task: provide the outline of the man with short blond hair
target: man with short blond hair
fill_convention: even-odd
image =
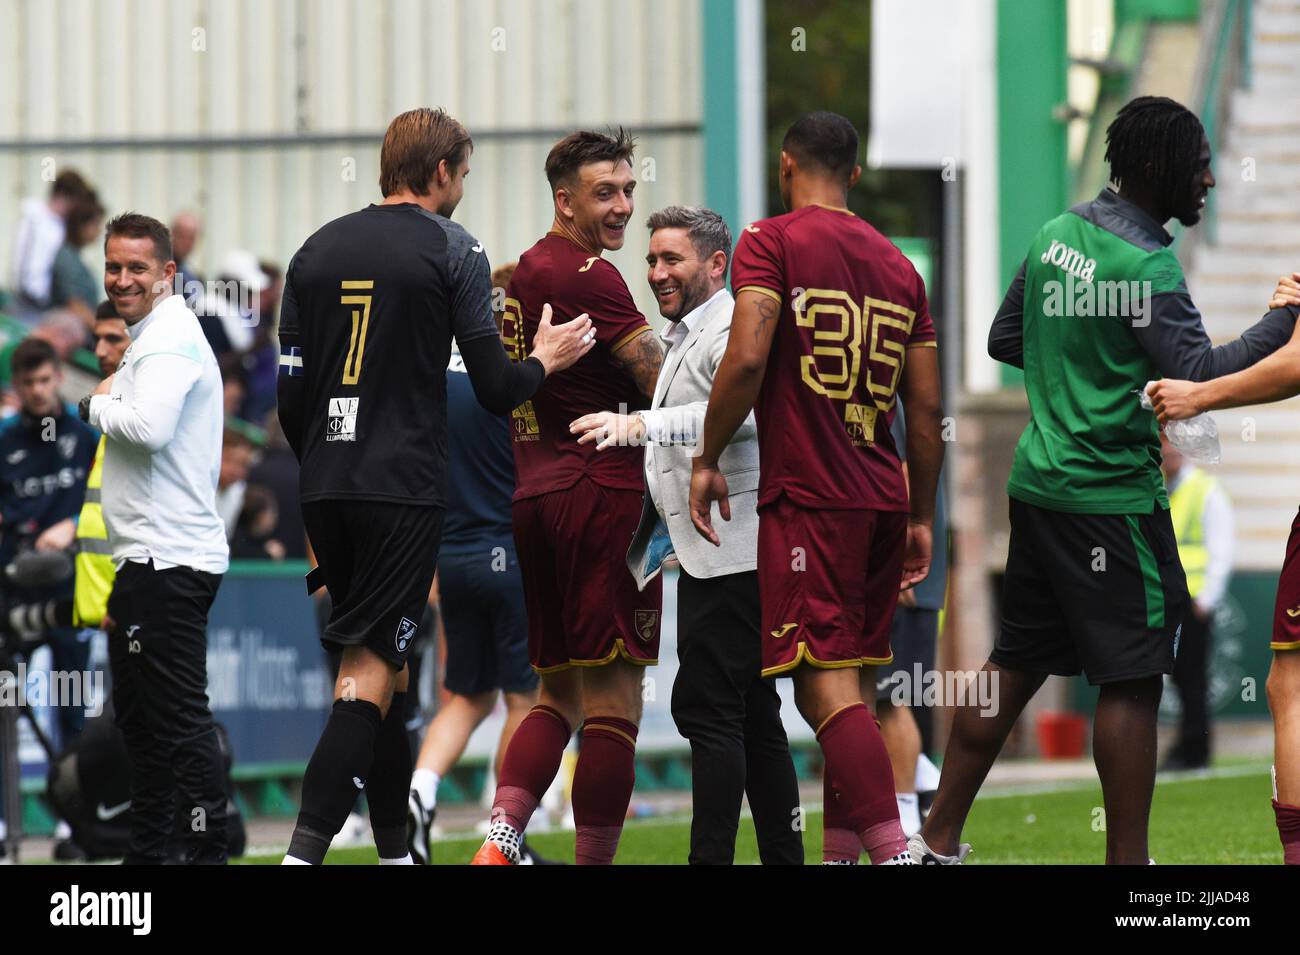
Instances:
[[[306,240],[289,265],[281,310],[279,417],[286,438],[300,461],[302,515],[318,565],[311,580],[329,588],[332,610],[321,641],[342,654],[332,711],[304,775],[301,810],[284,862],[319,865],[358,794],[365,790],[380,862],[407,865],[406,816],[412,765],[403,719],[408,657],[425,607],[438,557],[445,504],[447,413],[445,374],[454,336],[478,401],[501,415],[533,395],[547,375],[566,368],[594,344],[586,318],[555,328],[544,314],[536,348],[527,363],[508,362],[492,317],[489,261],[477,240],[449,218],[462,197],[473,144],[461,124],[441,110],[416,108],[391,122],[380,153],[380,184],[385,200],[328,223]]]

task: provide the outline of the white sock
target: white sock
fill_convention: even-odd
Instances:
[[[415,865],[409,852],[400,858],[388,859],[379,857],[379,865]]]
[[[919,812],[918,799],[916,793],[898,793],[896,797],[900,820],[904,835],[909,838],[921,830],[921,822]]]
[[[310,863],[287,854],[286,854],[282,860],[281,865],[312,865]]]
[[[436,794],[440,776],[431,770],[425,769],[416,769],[412,774],[411,788],[419,795],[421,802],[426,809],[433,809],[436,805]]]
[[[937,790],[940,778],[940,770],[923,752],[918,758],[915,775],[915,787],[917,792],[929,792]]]
[[[506,823],[498,820],[491,824],[486,840],[495,843],[508,858],[517,865],[520,860],[520,849],[523,838],[523,833]]]

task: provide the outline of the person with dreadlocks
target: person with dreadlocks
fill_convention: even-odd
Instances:
[[[1049,674],[1085,676],[1101,689],[1094,716],[1093,748],[1105,805],[1106,863],[1147,864],[1149,815],[1156,769],[1156,721],[1164,674],[1172,672],[1182,620],[1190,604],[1160,468],[1159,434],[1155,417],[1140,406],[1138,391],[1161,376],[1200,381],[1240,371],[1277,350],[1293,335],[1295,309],[1274,309],[1236,341],[1212,348],[1163,224],[1172,218],[1194,226],[1214,185],[1209,142],[1197,117],[1172,99],[1142,96],[1123,107],[1107,131],[1107,153],[1113,188],[1051,220],[1036,234],[990,329],[989,354],[1022,370],[1032,416],[1017,446],[1008,483],[1011,529],[998,636],[982,673],[993,695],[957,708],[937,794],[927,821],[908,846],[920,864],[959,864],[971,850],[959,840],[968,811],[1015,721]]]

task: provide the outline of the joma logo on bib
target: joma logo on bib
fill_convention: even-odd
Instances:
[[[1040,262],[1058,267],[1084,281],[1091,282],[1096,268],[1096,260],[1091,258],[1085,258],[1082,253],[1058,240],[1052,240],[1051,244],[1040,258]]]

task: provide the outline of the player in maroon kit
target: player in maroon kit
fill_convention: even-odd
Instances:
[[[616,137],[587,131],[573,133],[552,147],[545,166],[556,208],[552,230],[522,256],[508,287],[502,333],[510,357],[522,362],[529,354],[543,306],[550,303],[556,324],[589,313],[597,339],[596,347],[567,371],[548,380],[531,400],[513,410],[512,425],[517,477],[512,517],[528,612],[530,662],[541,675],[539,702],[521,723],[506,752],[493,805],[491,830],[474,864],[516,864],[522,831],[557,771],[572,730],[582,722],[583,744],[573,783],[572,803],[576,827],[576,862],[605,865],[613,861],[634,782],[634,750],[641,712],[643,667],[657,662],[661,592],[660,581],[639,592],[624,559],[640,518],[644,488],[640,447],[612,448],[597,454],[595,443],[579,445],[568,424],[586,413],[609,408],[647,409],[662,359],[660,347],[616,268],[602,257],[602,251],[620,249],[633,208],[632,140],[620,129]]]
[[[746,227],[732,261],[736,303],[727,352],[717,372],[704,424],[702,454],[695,460],[690,502],[693,522],[706,538],[717,543],[710,517],[714,500],[728,520],[727,484],[718,468],[719,455],[752,406],[756,415],[760,445],[759,538],[758,570],[762,603],[764,675],[792,675],[797,708],[816,733],[825,758],[825,863],[855,863],[864,848],[874,864],[911,864],[896,805],[889,759],[877,726],[860,693],[858,668],[890,663],[889,630],[899,591],[924,579],[929,569],[935,494],[943,455],[937,351],[922,279],[899,250],[847,207],[847,192],[858,181],[858,135],[847,118],[820,111],[800,118],[786,133],[780,158],[780,188],[788,213]],[[911,499],[890,430],[897,392],[906,404]]]

